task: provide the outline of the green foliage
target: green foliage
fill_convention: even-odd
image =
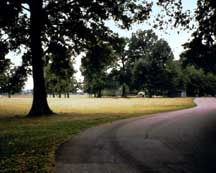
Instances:
[[[181,65],[179,61],[172,61],[167,64],[166,63],[165,71],[165,75],[163,80],[164,80],[163,90],[165,90],[167,92],[166,95],[171,96],[177,96],[180,91],[186,90],[186,86],[185,81],[186,81],[185,76],[183,73],[183,71]]]
[[[27,74],[28,70],[24,67],[26,66],[13,66],[10,60],[6,58],[5,57],[8,52],[7,45],[4,43],[0,42],[0,93],[7,93],[9,97],[12,94],[17,93],[21,91],[27,79]]]
[[[131,38],[129,42],[129,46],[128,55],[131,62],[129,63],[134,63],[139,59],[142,57],[149,57],[152,52],[153,48],[158,40],[158,39],[157,35],[152,31],[154,30],[143,30],[145,31],[140,30],[135,33],[133,33]]]
[[[76,90],[76,79],[75,81],[73,74],[74,76],[75,71],[73,67],[73,62],[71,59],[71,54],[67,47],[62,46],[62,45],[57,42],[54,41],[50,43],[49,48],[49,54],[46,58],[46,62],[45,75],[47,92],[54,95],[57,93],[60,97],[62,92],[69,96],[70,91],[71,92],[75,92]]]
[[[198,0],[197,2],[197,6],[198,6],[196,10],[195,16],[198,23],[198,27],[194,33],[192,35],[193,39],[188,43],[187,42],[184,46],[186,50],[185,51],[181,56],[182,61],[186,67],[187,64],[188,65],[192,65],[196,67],[197,68],[202,68],[205,72],[209,72],[216,73],[216,61],[215,57],[216,53],[216,19],[215,21],[216,15],[216,10],[215,1],[213,0]]]
[[[216,93],[216,88],[215,90],[216,82],[216,75],[215,75],[212,73],[205,73],[203,69],[198,69],[193,66],[187,66],[185,70],[183,70],[184,75],[185,79],[185,83],[187,92],[189,96],[200,96],[209,95],[214,96]]]
[[[211,72],[216,73],[216,59],[214,58],[216,54],[216,44],[210,45],[206,44],[202,37],[200,36],[195,35],[195,33],[194,32],[194,37],[192,41],[189,43],[184,44],[184,48],[187,49],[181,55],[181,60],[183,64],[184,67],[188,65],[192,65],[196,67],[197,68],[201,68],[206,72]]]
[[[63,45],[67,45],[73,54],[79,53],[86,47],[92,43],[97,41],[97,39],[112,41],[112,37],[116,37],[109,28],[104,25],[104,21],[111,18],[116,21],[119,21],[119,25],[123,28],[128,28],[134,22],[146,20],[150,14],[152,3],[150,2],[137,3],[136,0],[125,1],[123,0],[115,0],[108,1],[104,0],[100,1],[85,0],[85,1],[76,0],[72,2],[69,0],[63,1],[58,0],[56,1],[37,1],[36,5],[42,3],[43,12],[40,19],[42,31],[41,35],[44,52],[49,53],[48,51],[45,51],[53,40],[58,42]],[[31,35],[30,30],[31,17],[34,7],[30,8],[32,3],[31,1],[17,0],[18,1],[8,0],[1,0],[0,11],[0,34],[1,40],[5,40],[3,35],[7,35],[7,42],[10,43],[10,49],[18,49],[22,46],[25,46],[26,50],[30,50],[30,43],[29,36]]]
[[[197,7],[198,5],[196,12],[196,20],[197,20],[199,24],[196,34],[200,35],[204,41],[205,41],[207,45],[213,44],[215,40],[216,32],[216,19],[215,21],[216,15],[216,9],[215,0],[198,0],[197,3]]]
[[[163,95],[166,90],[167,81],[171,79],[164,80],[168,77],[166,71],[166,66],[172,61],[174,57],[170,47],[167,42],[163,40],[159,40],[156,34],[151,30],[145,31],[140,31],[133,35],[130,41],[129,48],[129,56],[131,68],[133,69],[133,74],[134,86],[139,90],[147,89],[149,97],[154,94],[158,94]]]
[[[185,70],[185,74],[187,77],[186,85],[187,87],[187,91],[188,95],[193,96],[199,95],[197,96],[203,96],[205,87],[205,75],[203,70],[201,69],[196,69],[196,68],[192,66],[188,66]]]
[[[205,93],[208,95],[215,96],[216,94],[216,75],[215,75],[211,73],[207,73],[207,75],[205,77],[206,81],[205,82]]]
[[[5,86],[2,87],[3,92],[9,93],[8,94],[9,98],[11,94],[13,94],[21,92],[21,90],[22,90],[24,86],[26,81],[27,81],[27,70],[22,66],[18,66],[20,67],[15,67],[11,69],[10,70],[8,74],[7,78],[5,82]]]
[[[115,59],[113,47],[106,43],[99,43],[95,45],[90,46],[86,54],[87,55],[82,58],[82,65],[81,70],[84,77],[84,87],[87,92],[93,94],[98,97],[102,97],[101,92],[103,88],[104,90],[105,84],[106,72]]]
[[[107,85],[106,87],[111,89],[114,88],[119,89],[121,86],[121,96],[123,97],[127,97],[127,93],[128,94],[130,89],[129,86],[131,86],[132,83],[131,78],[132,74],[129,62],[129,58],[127,48],[129,40],[130,39],[124,38],[119,38],[116,42],[115,51],[116,49],[115,55],[116,53],[116,60],[114,65],[112,71],[108,74]]]
[[[197,7],[195,15],[198,26],[196,30],[192,35],[192,40],[184,45],[185,51],[181,55],[181,61],[185,69],[186,83],[188,94],[193,96],[198,95],[200,96],[205,95],[215,95],[215,87],[216,83],[215,79],[216,69],[216,61],[215,57],[216,53],[216,29],[215,31],[216,25],[216,8],[214,0],[197,0]]]

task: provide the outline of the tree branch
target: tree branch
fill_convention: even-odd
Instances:
[[[29,13],[30,11],[30,9],[25,7],[24,5],[21,5],[22,9],[27,10]]]

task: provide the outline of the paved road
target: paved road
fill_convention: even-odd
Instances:
[[[56,171],[60,173],[146,173],[216,173],[216,98],[198,98],[194,100],[199,105],[195,108],[173,112],[165,113],[161,113],[153,115],[124,120],[100,126],[95,128],[89,129],[62,145],[57,152],[56,161]]]

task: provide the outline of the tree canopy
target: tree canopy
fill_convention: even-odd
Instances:
[[[49,46],[49,54],[44,58],[46,58],[45,75],[47,92],[51,94],[55,97],[55,94],[58,94],[60,98],[62,93],[63,93],[69,97],[69,93],[75,90],[75,83],[74,75],[75,71],[73,65],[73,61],[71,57],[71,53],[67,48],[55,41],[52,41]]]
[[[182,61],[185,67],[187,64],[192,65],[193,65],[197,68],[201,68],[206,72],[211,72],[216,73],[216,57],[215,59],[216,53],[216,19],[215,21],[216,15],[216,4],[214,0],[198,0],[197,3],[197,8],[195,14],[195,18],[198,24],[198,26],[196,30],[192,35],[192,39],[189,43],[184,44],[185,52],[182,53],[181,58]]]
[[[102,93],[101,92],[105,85],[106,72],[108,69],[113,63],[115,59],[114,54],[114,50],[112,46],[111,46],[107,43],[101,43],[100,41],[100,43],[90,46],[86,54],[87,55],[82,58],[82,63],[81,70],[84,77],[84,87],[87,92],[93,94],[97,97],[101,97]]]
[[[161,39],[158,39],[157,35],[151,30],[146,30],[148,31],[140,31],[133,35],[130,42],[129,47],[129,55],[133,70],[134,81],[134,85],[139,86],[138,90],[139,89],[147,89],[148,94],[152,97],[152,94],[158,94],[157,92],[161,93],[160,92],[166,84],[165,78],[166,74],[165,68],[174,58],[172,51],[167,42]]]

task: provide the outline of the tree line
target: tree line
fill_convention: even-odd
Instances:
[[[136,95],[139,91],[143,91],[148,97],[152,97],[153,95],[160,96],[167,96],[169,97],[180,96],[181,92],[185,92],[190,96],[200,96],[209,95],[214,96],[216,93],[216,79],[215,72],[209,69],[206,70],[202,67],[197,67],[197,64],[193,63],[188,63],[187,61],[191,57],[187,56],[189,50],[187,50],[181,54],[180,60],[175,60],[172,50],[166,41],[158,38],[158,36],[151,30],[141,30],[133,33],[130,39],[126,38],[119,38],[118,42],[113,46],[109,46],[105,44],[92,45],[92,46],[82,60],[82,73],[84,77],[84,90],[88,93],[92,94],[96,97],[101,97],[103,94],[107,96],[112,96],[116,95],[116,91],[119,91],[118,95],[125,97],[129,94]],[[197,53],[196,49],[192,49],[191,52]]]

